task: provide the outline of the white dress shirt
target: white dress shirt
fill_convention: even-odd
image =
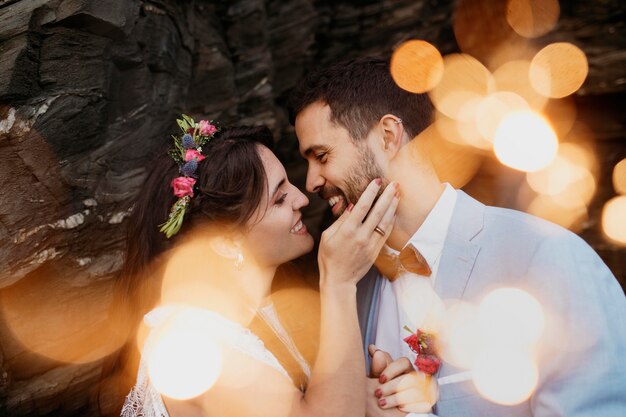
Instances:
[[[376,347],[390,353],[393,358],[408,357],[413,364],[416,356],[409,348],[403,339],[411,334],[402,327],[407,326],[414,332],[419,328],[424,330],[429,328],[429,323],[433,323],[437,320],[438,314],[443,312],[443,304],[433,290],[446,237],[456,202],[457,195],[456,190],[446,182],[444,191],[433,208],[417,231],[408,241],[406,245],[411,245],[420,252],[430,267],[431,273],[430,277],[409,273],[401,274],[393,283],[385,279],[382,284],[380,306],[375,341]],[[410,414],[407,416],[417,416],[421,414]],[[390,248],[385,250],[397,252]]]

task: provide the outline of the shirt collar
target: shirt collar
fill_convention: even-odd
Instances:
[[[432,270],[443,250],[445,240],[454,209],[457,197],[456,191],[449,183],[445,183],[445,188],[439,199],[422,224],[411,238],[410,238],[405,246],[411,245],[420,252]]]

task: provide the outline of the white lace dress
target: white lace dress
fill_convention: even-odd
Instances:
[[[219,331],[220,342],[270,366],[278,371],[291,381],[290,376],[272,353],[267,349],[262,341],[253,333],[239,324],[227,319],[216,313],[204,310],[202,314],[211,321]],[[160,394],[151,383],[148,373],[148,366],[146,361],[142,358],[138,372],[136,384],[127,396],[121,412],[121,417],[169,417],[165,406]],[[154,330],[164,323],[167,319],[181,310],[166,307],[162,307],[147,314],[143,319],[147,326]],[[286,334],[280,323],[276,322],[271,324],[275,330]],[[155,332],[152,331],[146,342],[146,346],[150,346],[151,338]],[[308,364],[304,363],[305,373],[310,376],[310,371]],[[270,306],[270,310],[274,307]],[[280,327],[276,329],[276,325]]]

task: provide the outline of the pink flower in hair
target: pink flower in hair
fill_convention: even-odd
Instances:
[[[193,191],[193,187],[196,181],[194,178],[181,176],[174,179],[171,183],[171,187],[173,188],[175,196],[181,198],[187,196],[194,197]]]
[[[187,162],[193,159],[196,159],[198,163],[199,162],[206,158],[201,154],[201,153],[194,149],[188,149],[185,154],[185,161]]]
[[[216,132],[217,128],[206,120],[201,120],[198,124],[200,134],[204,136],[210,136]]]

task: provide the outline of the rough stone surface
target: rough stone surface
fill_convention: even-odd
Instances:
[[[220,120],[224,125],[266,123],[278,137],[277,150],[295,184],[303,187],[307,168],[299,158],[293,129],[287,122],[285,104],[290,90],[309,69],[344,58],[368,54],[389,55],[395,46],[408,38],[428,39],[444,54],[463,50],[479,56],[504,39],[517,44],[495,14],[502,1],[381,0],[208,0],[0,0],[0,415],[15,416],[98,416],[96,397],[102,357],[114,350],[106,320],[112,279],[122,262],[124,229],[133,197],[139,192],[150,155],[173,128],[175,115],[182,111]],[[574,99],[579,119],[594,133],[590,140],[598,161],[598,189],[589,209],[589,217],[577,230],[598,251],[624,286],[626,282],[625,251],[603,238],[599,223],[603,203],[615,195],[610,179],[612,167],[626,156],[624,107],[626,94],[626,6],[619,0],[586,1],[561,1],[561,17],[554,31],[532,42],[535,49],[554,41],[571,41],[583,49],[589,60],[590,75]],[[487,203],[516,207],[510,192],[524,178],[485,156],[476,175],[465,189]],[[313,196],[304,217],[315,235],[328,220],[327,205]],[[475,37],[456,40],[452,22],[461,15],[458,8],[469,3],[476,18],[463,21]],[[470,42],[484,35],[483,43]]]

